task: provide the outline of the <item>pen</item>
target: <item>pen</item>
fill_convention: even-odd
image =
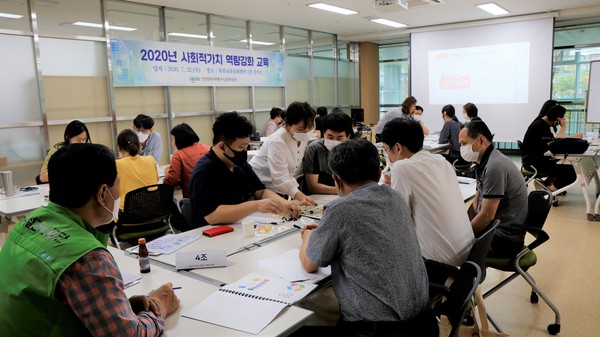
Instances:
[[[299,229],[303,229],[303,227],[298,226],[300,225],[295,224],[292,226]]]
[[[275,222],[265,222],[257,221],[258,224],[263,224],[276,225],[279,223]]]
[[[172,290],[178,290],[183,288],[180,286],[176,286],[178,287],[172,287]]]

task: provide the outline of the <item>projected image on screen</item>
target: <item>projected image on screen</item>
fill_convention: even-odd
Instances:
[[[491,45],[474,47],[438,50],[429,51],[428,55],[429,69],[429,96],[431,104],[445,104],[449,102],[462,102],[475,101],[481,104],[492,103],[528,103],[529,71],[529,42],[516,43]]]

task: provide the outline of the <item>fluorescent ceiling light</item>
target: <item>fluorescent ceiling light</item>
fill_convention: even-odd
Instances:
[[[379,18],[377,19],[371,19],[370,21],[384,25],[390,26],[396,28],[406,27],[407,25],[405,24],[389,20],[387,19]]]
[[[494,3],[485,3],[487,4],[483,4],[477,5],[477,7],[494,15],[501,15],[510,14],[508,13],[510,12],[505,9]]]
[[[102,24],[85,22],[74,22],[73,25],[97,28],[102,28]],[[130,31],[134,31],[138,29],[136,28],[124,27],[118,26],[114,26],[109,24],[109,29],[113,30]]]
[[[323,10],[329,11],[340,14],[347,15],[356,14],[359,12],[351,10],[326,4],[324,3],[317,3],[308,5],[310,7]]]
[[[0,11],[0,16],[1,18],[18,19],[23,17],[23,15],[12,14],[8,13],[1,13]]]
[[[253,39],[251,43],[257,45],[263,45],[268,46],[273,45],[276,43],[269,42],[265,42],[254,40]],[[243,40],[241,40],[238,42],[246,43],[249,41],[246,39]]]
[[[186,37],[191,38],[206,39],[209,37],[206,35],[193,34],[183,33],[172,32],[167,34],[167,35],[171,36]],[[211,38],[214,38],[216,36],[211,36]]]

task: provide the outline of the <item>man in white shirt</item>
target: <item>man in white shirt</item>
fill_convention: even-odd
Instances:
[[[393,163],[391,171],[391,187],[400,192],[408,202],[417,234],[422,254],[425,258],[456,266],[460,266],[467,258],[474,240],[474,236],[455,173],[450,164],[440,155],[431,153],[422,149],[424,137],[420,124],[414,120],[397,118],[387,123],[382,132],[383,147],[387,154],[389,161]]]

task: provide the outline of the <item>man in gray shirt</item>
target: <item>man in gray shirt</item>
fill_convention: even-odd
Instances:
[[[140,155],[146,156],[149,155],[154,157],[157,165],[160,165],[160,161],[162,156],[162,141],[161,137],[159,133],[153,131],[154,122],[152,118],[146,115],[140,114],[133,120],[134,128],[137,132],[142,148]]]
[[[476,197],[469,210],[469,214],[474,233],[478,233],[485,229],[489,223],[495,219],[500,219],[501,222],[495,235],[488,256],[493,257],[515,257],[518,252],[522,250],[524,242],[525,231],[514,226],[517,225],[524,225],[527,215],[527,207],[528,199],[525,181],[515,164],[492,145],[492,133],[483,121],[471,121],[460,131],[459,140],[461,147],[461,154],[466,161],[473,161],[477,163],[476,170],[477,186]]]
[[[329,155],[329,163],[338,192],[342,197],[328,204],[320,224],[306,226],[302,231],[302,245],[300,251],[300,258],[303,268],[309,272],[315,272],[319,266],[331,265],[334,291],[340,303],[341,318],[339,325],[341,335],[364,336],[371,335],[402,336],[438,336],[437,321],[426,308],[428,301],[428,279],[408,206],[400,194],[386,186],[377,184],[381,173],[379,166],[379,155],[374,145],[363,139],[346,141],[332,149]]]

